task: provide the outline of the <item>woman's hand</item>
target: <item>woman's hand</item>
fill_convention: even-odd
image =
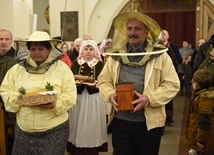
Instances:
[[[38,105],[38,107],[45,109],[54,109],[56,105],[56,103],[54,102],[50,102],[50,103]]]
[[[99,88],[99,81],[97,80],[95,80],[95,87],[98,88]]]
[[[75,80],[75,82],[78,86],[79,83],[79,85],[83,84],[84,81],[82,80]]]

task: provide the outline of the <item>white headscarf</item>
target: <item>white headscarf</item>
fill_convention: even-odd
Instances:
[[[80,48],[79,55],[77,59],[78,64],[81,65],[85,63],[86,63],[90,66],[88,67],[91,67],[95,66],[98,62],[98,61],[102,61],[99,50],[97,44],[94,40],[86,40],[84,41],[83,41]],[[88,46],[88,45],[93,47],[95,52],[94,57],[91,61],[87,62],[85,61],[83,55],[84,47],[87,46]]]
[[[111,38],[107,38],[109,39],[104,39],[101,44],[100,47],[100,52],[101,54],[104,53],[106,44],[110,42],[113,42]]]

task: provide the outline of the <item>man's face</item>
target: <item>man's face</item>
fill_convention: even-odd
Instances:
[[[198,44],[199,48],[204,42],[205,44],[205,40],[203,39],[199,39]]]
[[[138,20],[134,19],[132,19],[128,21],[126,25],[126,34],[129,44],[133,47],[131,48],[136,48],[140,46],[146,39],[148,33],[148,29],[143,23]]]
[[[167,31],[163,30],[162,31],[161,38],[160,39],[161,41],[165,41],[169,39],[169,35]]]
[[[0,52],[5,53],[10,50],[12,43],[12,37],[10,33],[6,31],[1,31],[0,34]]]
[[[188,48],[188,44],[189,45],[187,41],[183,41],[182,45],[184,48]]]
[[[213,60],[214,60],[214,49],[213,47],[210,53],[210,59]]]
[[[79,52],[80,48],[82,42],[76,42],[75,47],[76,51]]]

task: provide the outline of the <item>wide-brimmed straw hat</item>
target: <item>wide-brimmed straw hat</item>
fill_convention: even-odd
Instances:
[[[121,33],[126,34],[126,26],[127,22],[131,19],[136,19],[140,21],[146,25],[149,30],[149,32],[148,37],[153,40],[156,40],[159,36],[161,32],[161,29],[157,22],[148,16],[139,12],[130,12],[122,14],[114,18],[113,23],[114,27]]]
[[[14,41],[21,44],[29,42],[40,42],[47,41],[54,44],[55,45],[59,45],[57,44],[62,43],[62,41],[57,39],[51,39],[50,35],[46,32],[42,31],[36,31],[34,32],[30,35],[29,39],[25,40],[16,40]]]
[[[60,50],[57,46],[62,43],[62,41],[57,39],[51,39],[49,34],[47,32],[41,31],[35,31],[30,35],[29,39],[25,40],[26,39],[19,39],[15,40],[19,47],[17,53],[17,57],[15,58],[19,61],[23,60],[24,59],[29,56],[30,52],[27,46],[27,43],[30,42],[42,42],[47,41],[51,44],[52,48],[51,53],[50,53],[52,57],[58,57],[63,55],[62,51],[60,51]]]

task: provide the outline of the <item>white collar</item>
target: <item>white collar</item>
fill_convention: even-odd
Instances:
[[[87,62],[83,59],[85,58],[79,58],[81,59],[77,59],[77,61],[79,65],[84,65],[82,64],[87,63],[89,67],[93,67],[97,64],[99,60],[95,58],[94,58],[90,61]]]

